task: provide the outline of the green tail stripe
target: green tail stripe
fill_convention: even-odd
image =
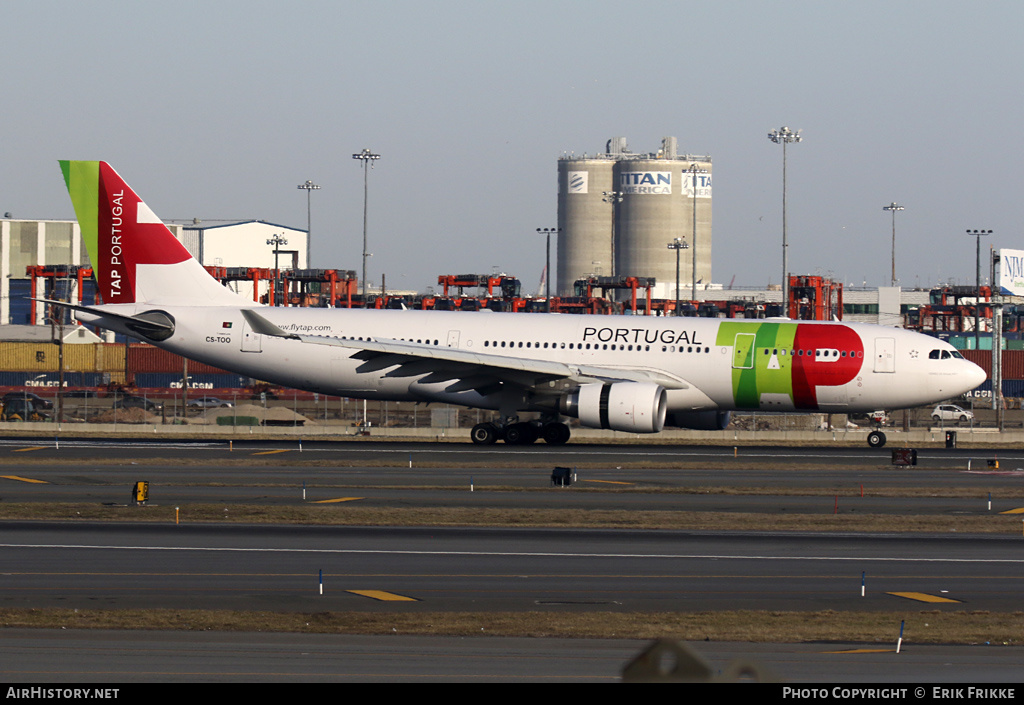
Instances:
[[[95,264],[98,260],[99,166],[99,161],[75,161],[61,160],[60,165],[75,211],[81,230],[82,237],[86,245],[90,261]]]

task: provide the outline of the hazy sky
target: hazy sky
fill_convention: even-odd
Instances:
[[[535,289],[544,263],[544,240],[534,230],[556,225],[556,159],[564,153],[599,153],[610,136],[626,136],[633,152],[657,151],[663,136],[677,136],[681,153],[710,154],[714,161],[713,272],[715,282],[760,286],[781,281],[781,150],[766,134],[785,125],[803,131],[804,142],[788,147],[790,270],[797,273],[832,275],[848,284],[889,284],[891,219],[881,208],[895,200],[907,209],[897,216],[897,276],[905,286],[974,281],[974,242],[965,229],[993,229],[982,244],[1024,249],[1024,199],[1016,194],[1020,184],[1024,5],[1018,2],[834,2],[529,0],[502,2],[378,0],[371,2],[9,2],[4,3],[0,209],[22,218],[73,218],[57,162],[58,158],[108,160],[163,219],[260,219],[297,227],[306,225],[306,194],[295,187],[310,178],[323,188],[313,194],[313,266],[359,270],[362,247],[362,168],[351,156],[366,146],[383,156],[370,173],[370,282],[386,273],[389,288],[426,289],[443,273],[489,273],[495,265]]]

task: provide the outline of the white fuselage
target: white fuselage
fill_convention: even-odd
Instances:
[[[593,366],[611,370],[650,370],[680,382],[666,386],[669,411],[756,409],[852,412],[900,408],[935,403],[965,393],[983,382],[986,374],[941,340],[901,329],[859,324],[792,321],[621,316],[251,307],[286,333],[354,341],[401,341],[432,348],[451,348],[478,355],[484,375],[489,355]],[[155,344],[186,357],[267,382],[337,396],[404,401],[442,401],[484,408],[498,408],[498,402],[476,392],[445,392],[442,387],[421,382],[430,371],[389,377],[387,369],[359,371],[365,360],[352,358],[357,348],[325,345],[254,333],[236,306],[161,306],[152,304],[100,307],[128,316],[155,310],[167,312],[176,321],[173,337]],[[532,409],[531,401],[524,398],[520,410]]]

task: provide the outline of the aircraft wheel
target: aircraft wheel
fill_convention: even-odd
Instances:
[[[543,427],[542,432],[543,437],[546,443],[554,445],[560,445],[564,444],[569,440],[571,433],[569,427],[565,424],[556,422],[547,424]]]
[[[873,448],[882,448],[886,443],[886,437],[884,433],[880,431],[872,431],[868,436],[868,445]]]
[[[512,445],[527,445],[535,442],[538,438],[538,431],[532,424],[526,423],[518,423],[508,426],[505,430],[505,443]]]
[[[479,445],[493,445],[498,439],[497,429],[493,424],[487,423],[480,423],[473,427],[470,434],[472,442]]]

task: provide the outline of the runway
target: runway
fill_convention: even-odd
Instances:
[[[361,506],[553,508],[828,514],[835,512],[923,515],[964,515],[1011,511],[1023,506],[1024,452],[921,451],[917,467],[894,467],[888,454],[873,449],[637,446],[531,447],[510,452],[467,445],[358,442],[326,443],[199,443],[66,441],[44,444],[35,439],[6,439],[0,442],[0,502],[79,502],[124,503],[136,481],[150,482],[152,502],[168,506],[201,502],[283,505],[357,497]],[[550,477],[554,466],[572,467],[574,483],[570,491],[552,490]],[[892,498],[892,488],[916,490]],[[1000,467],[987,467],[994,455]],[[961,491],[948,497],[951,486]]]
[[[4,523],[0,525],[0,557],[7,568],[0,589],[0,606],[11,607],[201,608],[206,609],[316,611],[416,610],[425,611],[524,611],[540,609],[600,609],[646,611],[765,610],[900,610],[904,599],[892,593],[923,593],[974,609],[1016,610],[1024,581],[1019,538],[753,534],[530,529],[363,528],[286,526],[180,526],[86,523]],[[367,591],[403,598],[401,607],[388,598],[365,597]],[[860,596],[862,573],[870,590]]]
[[[291,683],[291,692],[303,696],[302,684],[329,682],[406,683],[615,683],[621,680],[623,668],[651,645],[649,641],[616,639],[478,638],[297,634],[5,629],[0,645],[0,679],[10,683],[88,683],[129,685],[120,696],[146,693],[130,684],[165,683]],[[775,644],[767,647],[747,642],[696,642],[686,644],[711,668],[714,678],[727,679],[731,666],[753,665],[778,682],[757,688],[760,694],[780,696],[785,684],[871,684],[1018,683],[1020,668],[1019,649],[985,645],[963,647],[907,645],[898,654],[892,644],[864,650],[859,644]]]
[[[1016,611],[1024,577],[1019,536],[803,533],[613,530],[352,527],[6,521],[0,523],[0,608],[215,609],[302,613],[694,612],[727,610],[892,612],[894,622],[923,610]],[[966,461],[985,467],[984,456],[949,453],[922,454],[918,468],[893,468],[878,451],[841,449],[590,448],[549,453],[531,447],[522,463],[467,448],[372,444],[289,447],[280,445],[94,444],[29,445],[9,442],[0,446],[0,511],[7,502],[125,502],[132,481],[146,478],[161,503],[254,503],[296,505],[343,495],[338,490],[359,487],[359,502],[384,506],[483,506],[736,512],[834,512],[834,497],[801,490],[841,486],[851,496],[855,487],[965,487],[971,497],[843,497],[846,511],[932,514],[989,513],[983,495],[994,490],[999,511],[1020,503],[1016,470],[968,471]],[[454,679],[607,680],[610,665],[645,645],[633,640],[614,647],[600,639],[594,655],[547,669],[544,649],[587,651],[583,642],[509,641],[510,654],[522,646],[523,658],[460,660],[456,642],[413,638],[411,649],[423,644],[456,669],[417,669],[418,656],[403,664],[383,656],[376,667],[295,660],[283,671],[249,662],[278,639],[312,648],[324,635],[276,635],[235,651],[239,662],[190,673],[179,667],[145,667],[153,679],[255,679],[428,680],[438,672]],[[842,670],[809,671],[802,656],[787,664],[774,661],[780,647],[743,647],[782,668],[785,680],[877,680],[880,666],[867,659],[843,660]],[[85,644],[64,662],[44,658],[39,678],[82,681],[110,637],[75,633]],[[17,664],[19,645],[51,638],[46,632],[4,631],[3,647]],[[571,489],[550,487],[550,467],[559,463],[577,466],[578,480]],[[156,639],[176,655],[179,647],[202,654],[203,644],[195,635],[173,634]],[[712,495],[683,491],[703,487],[766,487],[766,494]],[[359,651],[368,638],[333,635],[330,649]],[[643,488],[632,492],[576,492],[589,484]],[[908,672],[903,661],[890,676],[927,678],[931,664]],[[469,482],[510,489],[469,492]],[[1024,459],[1000,452],[1004,468]],[[933,671],[956,681],[957,668]],[[249,641],[237,635],[219,635],[226,642]],[[13,674],[27,674],[29,665],[10,667]],[[484,653],[504,638],[479,644]],[[996,680],[1002,672],[996,659],[991,672]]]

